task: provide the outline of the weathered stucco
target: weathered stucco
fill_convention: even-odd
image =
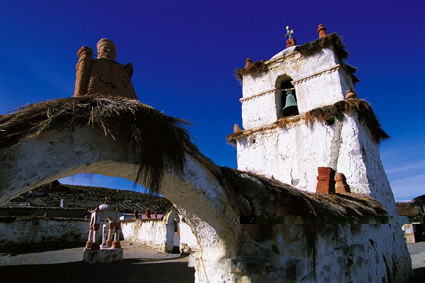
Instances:
[[[189,225],[196,238],[198,250],[190,256],[190,266],[195,267],[195,282],[277,282],[292,278],[294,267],[300,276],[311,276],[311,269],[306,267],[314,263],[307,251],[312,238],[317,234],[317,244],[313,249],[320,260],[315,261],[316,268],[315,277],[336,276],[342,272],[347,280],[357,281],[365,273],[373,273],[371,278],[393,278],[398,282],[403,282],[409,274],[410,259],[399,228],[388,230],[375,225],[373,230],[358,234],[352,229],[334,226],[335,238],[321,240],[321,232],[313,230],[312,225],[261,225],[237,224],[233,220],[240,215],[235,204],[235,199],[212,172],[221,169],[201,155],[188,154],[183,174],[177,175],[171,171],[166,171],[162,181],[160,193],[175,203],[181,219]],[[125,178],[135,180],[138,168],[132,161],[133,155],[123,148],[119,139],[114,140],[95,127],[63,127],[59,132],[41,134],[36,138],[24,140],[14,147],[0,150],[0,156],[4,173],[0,177],[0,195],[3,202],[11,197],[32,189],[37,186],[63,177],[80,173],[92,173]],[[349,245],[367,245],[366,238],[377,242],[381,239],[386,239],[375,249],[369,247],[370,253],[366,256],[363,249],[353,249],[350,256],[360,263],[360,256],[366,262],[378,261],[376,270],[357,270],[350,274],[343,273],[347,266],[343,264],[332,265],[336,253],[347,262],[346,255],[340,254],[342,238],[346,238]],[[256,184],[257,192],[249,192],[246,197],[260,195],[274,204],[275,197],[260,184]],[[262,215],[269,212],[264,211],[262,206],[254,196],[251,200],[255,207],[255,214]],[[151,231],[165,229],[153,227],[159,221],[151,221]],[[399,263],[399,270],[392,268],[394,262]],[[400,251],[395,254],[394,245],[400,246]],[[385,269],[384,256],[391,271]],[[323,270],[331,272],[327,275],[322,274]],[[249,177],[244,182],[254,182]],[[86,224],[84,228],[84,234],[88,232]],[[304,231],[310,229],[310,234]],[[321,262],[326,263],[322,268]]]
[[[64,127],[60,131],[52,133],[43,133],[35,138],[27,138],[14,147],[0,150],[0,157],[2,164],[2,173],[0,177],[0,202],[3,203],[17,196],[38,186],[64,177],[82,173],[102,174],[107,176],[127,178],[132,181],[136,179],[138,168],[133,155],[118,138],[115,140],[109,136],[105,136],[102,130],[85,126],[78,127]],[[162,181],[160,193],[173,202],[186,209],[179,209],[180,214],[193,229],[199,244],[202,248],[202,252],[199,256],[196,268],[200,282],[205,279],[211,282],[218,282],[222,278],[234,281],[235,277],[229,270],[230,266],[227,259],[236,256],[237,244],[236,230],[230,219],[239,216],[230,205],[227,194],[213,174],[198,160],[187,154],[187,161],[182,176],[170,171],[166,171]],[[210,166],[214,166],[219,170],[217,166],[211,162]],[[226,268],[222,268],[224,261]]]
[[[156,249],[160,251],[165,252],[166,242],[166,226],[164,222],[160,220],[151,220],[129,219],[131,220],[126,220],[121,223],[121,227],[124,239],[141,244],[150,248]]]
[[[359,122],[356,113],[352,111],[352,115],[344,115],[342,121],[336,120],[334,124],[330,126],[320,122],[316,122],[311,125],[306,123],[303,116],[294,117],[284,128],[276,127],[268,130],[258,131],[237,140],[237,158],[239,170],[259,173],[310,192],[315,192],[317,183],[317,167],[331,167],[337,172],[345,175],[352,192],[366,194],[376,199],[387,208],[390,214],[394,216],[398,215],[396,209],[394,198],[388,179],[381,163],[378,145],[372,140],[369,130]]]
[[[143,220],[139,219],[133,219],[125,220],[121,225],[123,235],[126,240],[129,240],[148,247],[156,249],[162,252],[172,252],[175,245],[179,246],[180,252],[190,253],[198,250],[197,240],[190,226],[184,222],[184,219],[180,219],[179,225],[179,243],[174,243],[175,224],[173,222],[174,215],[169,216],[172,213],[167,213],[162,220],[150,219]],[[170,211],[174,212],[175,210]]]
[[[80,243],[83,245],[87,239],[89,223],[88,219],[80,218],[59,218],[27,217],[0,217],[0,249],[8,249],[14,246],[21,245],[41,244],[52,243]]]

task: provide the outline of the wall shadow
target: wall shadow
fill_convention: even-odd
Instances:
[[[0,266],[0,272],[3,282],[36,282],[55,283],[59,282],[63,283],[88,282],[124,282],[128,283],[137,282],[164,283],[163,282],[183,283],[194,282],[194,277],[195,269],[188,267],[187,262],[169,262],[169,263],[150,261],[151,262],[142,262],[138,260],[129,259],[121,262],[90,264],[83,262],[76,262],[56,264],[26,265]]]

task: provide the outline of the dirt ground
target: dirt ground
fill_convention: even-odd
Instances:
[[[181,283],[194,282],[194,269],[188,266],[188,257],[177,254],[166,254],[124,241],[121,244],[124,250],[124,260],[121,262],[90,264],[82,261],[83,247],[79,246],[51,246],[24,248],[0,254],[0,266],[1,282],[23,282],[68,283],[101,282],[139,282],[162,283],[166,282]],[[412,258],[412,266],[416,277],[411,282],[425,282],[425,241],[414,244],[407,244]]]
[[[1,282],[44,282],[48,283],[53,282],[69,283],[100,282],[143,282],[162,283],[166,282],[185,283],[194,282],[194,268],[188,267],[188,257],[177,254],[165,254],[123,241],[121,243],[123,248],[124,260],[120,262],[93,264],[89,264],[82,261],[83,249],[80,244],[78,247],[63,246],[51,247],[41,247],[14,251],[0,254],[0,266]]]

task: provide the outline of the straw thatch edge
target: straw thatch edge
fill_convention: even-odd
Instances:
[[[239,138],[248,136],[260,131],[269,130],[277,127],[282,128],[287,128],[288,126],[293,124],[301,119],[305,119],[306,124],[312,124],[317,121],[330,125],[334,124],[335,119],[341,120],[345,114],[350,115],[353,110],[357,113],[359,121],[365,124],[370,131],[371,135],[373,141],[378,144],[383,140],[388,139],[390,136],[382,129],[378,120],[372,108],[368,102],[358,99],[352,99],[348,100],[341,100],[332,105],[316,108],[309,111],[303,115],[300,115],[281,118],[271,125],[269,126],[251,130],[243,130],[226,136],[226,138],[230,144],[236,145]]]
[[[264,59],[260,61],[258,61],[252,64],[247,68],[240,68],[235,70],[235,76],[237,79],[238,80],[243,80],[243,76],[250,74],[252,76],[256,76],[263,72],[266,72],[268,69]]]
[[[345,67],[354,85],[355,84],[361,81],[354,74],[357,70],[357,68],[352,66],[345,63],[344,60],[348,57],[349,53],[345,50],[346,46],[342,42],[342,38],[335,33],[333,33],[313,41],[305,44],[296,46],[294,50],[300,52],[303,56],[307,57],[312,55],[324,48],[332,45],[334,49],[336,55],[341,64]],[[262,60],[254,63],[247,68],[240,68],[235,70],[235,77],[239,80],[243,80],[243,76],[250,74],[252,76],[257,76],[263,72],[265,72],[269,69],[266,60]]]
[[[273,179],[267,178],[261,175],[225,167],[221,167],[221,172],[231,185],[236,194],[244,194],[244,191],[247,190],[247,186],[258,186],[259,183],[280,202],[280,206],[289,207],[287,216],[317,216],[330,217],[353,216],[359,217],[370,216],[386,216],[387,212],[383,206],[373,198],[359,194],[326,194],[312,193],[300,190],[296,188]]]
[[[324,48],[332,45],[334,49],[336,55],[341,64],[346,68],[350,76],[353,83],[354,84],[360,81],[354,74],[358,69],[350,65],[344,63],[344,59],[348,58],[349,52],[345,51],[346,46],[342,42],[342,38],[335,33],[332,33],[328,35],[311,42],[301,45],[295,47],[295,51],[299,51],[302,55],[307,57],[312,55]]]
[[[45,132],[58,130],[64,127],[75,126],[86,126],[94,128],[99,128],[104,132],[105,136],[109,135],[115,139],[119,138],[122,142],[127,143],[126,148],[137,157],[137,162],[140,166],[135,183],[140,180],[147,185],[151,192],[158,193],[164,170],[167,167],[178,173],[182,173],[185,162],[185,155],[186,149],[196,152],[198,150],[191,140],[191,136],[184,127],[190,125],[187,121],[169,116],[155,109],[136,100],[131,100],[123,98],[117,98],[93,96],[84,96],[51,100],[23,106],[9,114],[0,117],[0,149],[6,149],[17,145],[29,138],[33,138]]]

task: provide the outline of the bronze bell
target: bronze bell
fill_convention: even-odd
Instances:
[[[285,107],[282,109],[283,113],[283,117],[284,116],[298,115],[298,110],[297,103],[291,89],[288,89],[287,91]]]

